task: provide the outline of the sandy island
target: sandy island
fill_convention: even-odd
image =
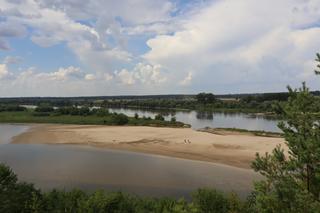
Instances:
[[[187,159],[198,160],[225,164],[242,168],[250,168],[250,164],[255,157],[256,152],[262,153],[269,152],[278,144],[284,144],[284,138],[261,137],[238,133],[239,134],[223,132],[223,134],[215,134],[193,130],[188,128],[167,128],[124,126],[104,126],[82,125],[66,125],[44,124],[33,125],[30,130],[13,138],[12,143],[43,144],[70,144],[87,145],[111,149],[125,150],[139,152],[169,156]]]

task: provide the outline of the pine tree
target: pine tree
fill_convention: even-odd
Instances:
[[[280,122],[278,126],[283,132],[288,152],[286,152],[279,146],[273,150],[271,154],[267,153],[263,156],[257,154],[256,159],[252,164],[253,169],[263,175],[266,179],[255,184],[256,207],[258,212],[320,212],[320,137],[319,98],[312,95],[304,83],[298,90],[288,87],[289,93],[288,101],[283,104],[278,105],[278,111],[285,121]],[[320,55],[317,54],[319,65],[320,69]],[[319,70],[316,74],[320,74]]]

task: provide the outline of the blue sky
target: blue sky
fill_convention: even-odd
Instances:
[[[206,91],[219,94],[228,93],[267,92],[285,91],[286,85],[299,86],[303,80],[313,89],[319,89],[319,80],[314,76],[313,71],[316,65],[314,60],[316,52],[320,52],[320,0],[303,1],[299,0],[260,0],[149,0],[63,0],[0,0],[0,96],[63,96],[164,94],[195,93]]]

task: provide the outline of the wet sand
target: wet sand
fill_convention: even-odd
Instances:
[[[280,138],[265,137],[261,137],[244,134],[225,134],[215,134],[197,131],[187,128],[158,128],[154,127],[114,126],[76,125],[34,124],[30,130],[17,136],[12,139],[12,143],[35,144],[63,144],[86,145],[97,147],[146,153],[154,154],[187,159],[204,161],[224,164],[241,168],[250,168],[250,164],[255,157],[255,153],[260,153],[271,152],[276,145],[281,144],[285,149],[284,139]]]

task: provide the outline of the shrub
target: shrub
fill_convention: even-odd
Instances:
[[[119,113],[121,114],[116,114],[112,115],[112,123],[119,125],[124,125],[128,123],[129,121],[128,115],[127,117],[125,114]]]
[[[54,110],[54,108],[50,106],[39,106],[34,110],[37,112],[53,112]]]
[[[171,120],[171,122],[175,123],[176,122],[176,118],[174,117],[172,117]]]
[[[228,201],[224,196],[223,194],[215,190],[205,189],[200,189],[193,195],[193,199],[194,205],[201,211],[199,212],[213,213],[217,212],[222,213],[227,213],[229,210],[229,205]]]
[[[155,117],[155,121],[156,120],[164,121],[165,119],[164,118],[161,114],[157,114]]]

